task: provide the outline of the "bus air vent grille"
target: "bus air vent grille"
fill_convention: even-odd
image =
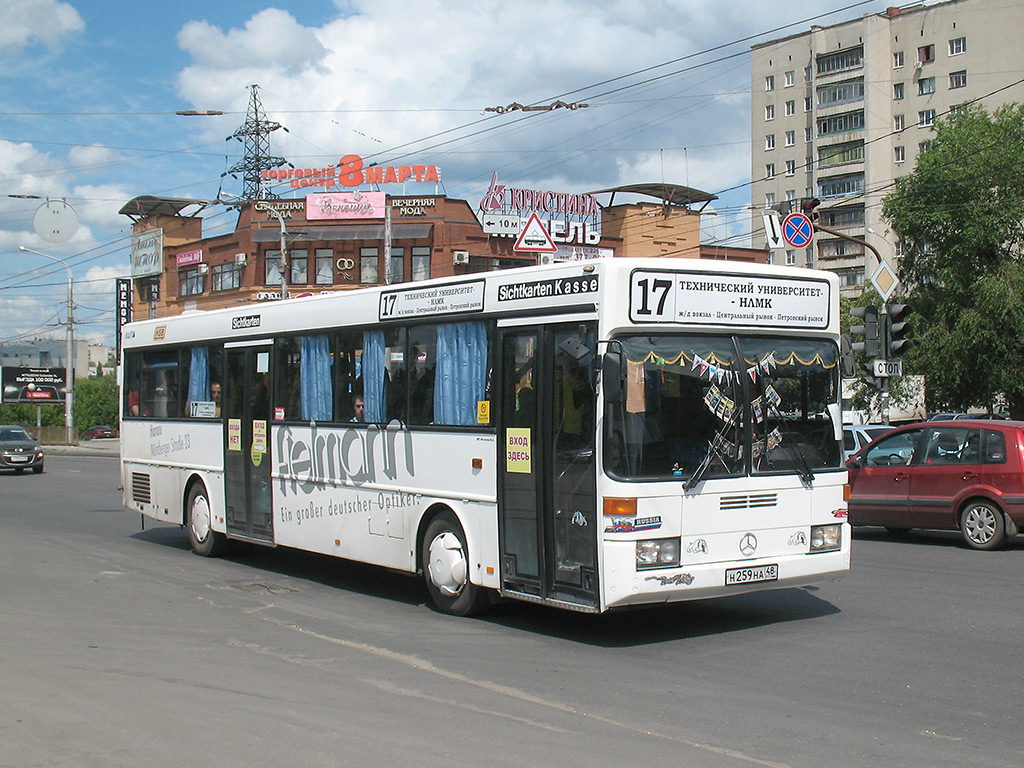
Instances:
[[[769,508],[777,506],[777,494],[773,493],[761,493],[757,494],[744,494],[725,496],[721,497],[720,504],[720,510],[727,511],[744,509]]]
[[[151,480],[149,474],[132,472],[132,499],[138,503],[151,503]]]

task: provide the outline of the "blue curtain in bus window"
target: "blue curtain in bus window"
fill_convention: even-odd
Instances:
[[[193,347],[191,355],[191,362],[189,370],[188,403],[210,400],[210,381],[208,361],[208,347]]]
[[[480,322],[439,325],[437,331],[437,364],[434,397],[435,423],[451,425],[473,425],[477,423],[477,402],[484,397],[486,384],[488,343],[485,324]]]
[[[363,336],[363,355],[364,417],[367,422],[382,423],[386,421],[385,392],[385,339],[383,331],[366,331]]]
[[[331,363],[329,339],[327,335],[300,336],[300,393],[302,418],[306,420],[321,421],[330,421],[332,417],[332,394]]]

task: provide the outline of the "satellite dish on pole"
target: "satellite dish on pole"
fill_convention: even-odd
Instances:
[[[34,227],[36,234],[49,243],[60,244],[68,242],[78,229],[78,220],[77,215],[73,208],[64,201],[48,200],[45,204],[39,207],[34,216]]]

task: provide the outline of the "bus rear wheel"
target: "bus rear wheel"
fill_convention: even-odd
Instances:
[[[468,616],[481,612],[490,602],[486,590],[472,583],[469,577],[471,565],[465,534],[453,514],[445,512],[435,517],[428,525],[423,541],[421,556],[425,581],[431,600],[440,611],[453,615]]]
[[[224,534],[212,531],[212,514],[206,489],[202,483],[196,482],[189,491],[186,512],[186,525],[192,550],[195,554],[205,557],[215,557],[223,553],[227,545],[227,540]]]

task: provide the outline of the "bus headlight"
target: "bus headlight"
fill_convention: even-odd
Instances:
[[[636,570],[659,568],[678,567],[680,558],[680,539],[676,538],[662,539],[641,540],[636,542]]]
[[[834,551],[841,549],[841,524],[829,524],[831,525],[811,526],[810,553]]]

